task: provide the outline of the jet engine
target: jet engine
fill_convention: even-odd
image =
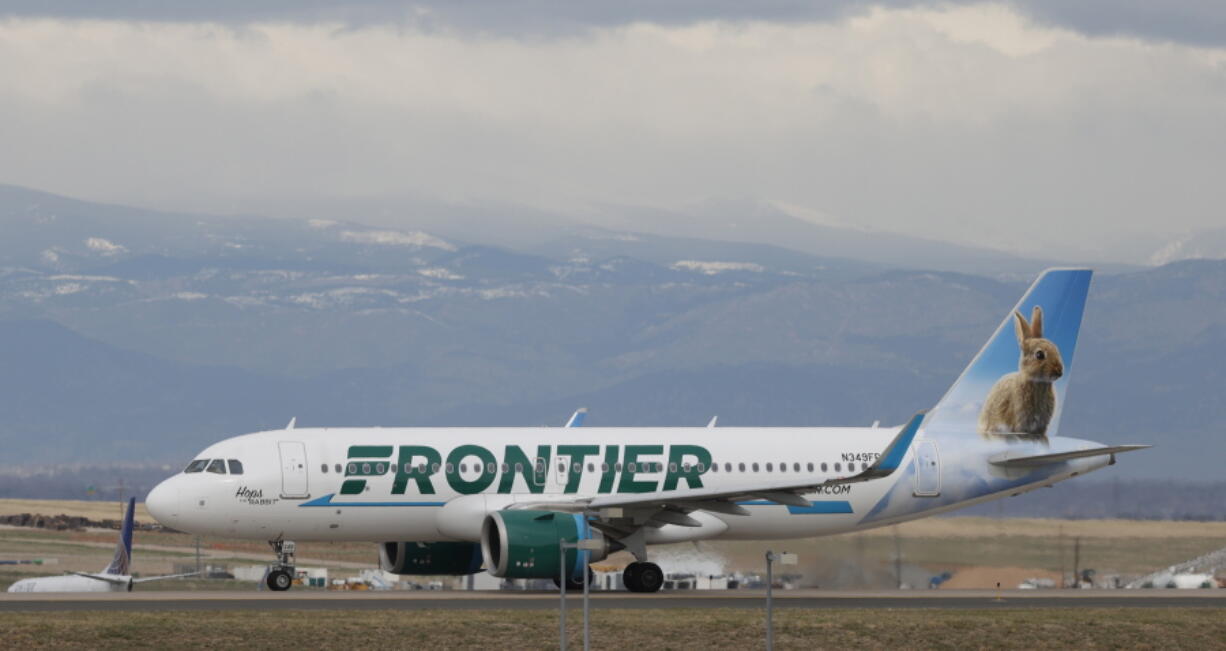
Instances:
[[[505,578],[558,578],[563,563],[567,569],[567,578],[581,577],[583,572],[583,555],[576,549],[567,549],[565,560],[561,557],[559,541],[597,540],[600,549],[590,551],[589,563],[601,560],[624,546],[591,529],[584,516],[550,511],[504,510],[490,513],[483,522],[481,538],[481,549],[486,568],[493,576]]]
[[[379,545],[380,568],[386,571],[401,575],[464,575],[473,574],[480,571],[482,566],[481,546],[477,543],[465,542],[387,542]]]

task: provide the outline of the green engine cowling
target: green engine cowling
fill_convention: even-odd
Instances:
[[[380,567],[385,571],[403,575],[466,575],[480,572],[482,565],[481,547],[478,543],[464,542],[432,542],[428,543],[408,542],[387,542],[379,545]]]
[[[610,542],[599,532],[592,530],[584,516],[559,512],[522,510],[524,511],[497,511],[487,516],[483,523],[481,539],[482,554],[486,568],[493,576],[505,578],[555,578],[560,576],[561,565],[565,563],[568,578],[582,576],[584,564],[581,551],[569,548],[563,561],[558,541],[599,540],[600,549],[590,551],[590,562],[600,561],[621,546]]]

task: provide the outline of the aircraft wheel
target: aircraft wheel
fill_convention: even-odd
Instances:
[[[657,564],[646,562],[634,562],[627,566],[623,574],[623,582],[628,590],[632,592],[653,593],[659,591],[664,582],[664,574]]]
[[[566,588],[568,592],[572,591],[581,592],[583,588],[583,584],[582,577],[568,577]],[[593,589],[595,585],[595,576],[593,571],[589,567],[588,572],[588,580],[589,590]],[[553,581],[556,587],[560,590],[561,584],[558,577],[553,577]]]
[[[663,585],[664,581],[664,575],[660,567],[653,563],[646,562],[639,563],[640,567],[637,578],[639,587],[641,592],[652,593],[659,591]]]
[[[273,591],[286,591],[292,586],[292,577],[288,571],[281,569],[270,571],[266,579],[266,583],[268,588]]]

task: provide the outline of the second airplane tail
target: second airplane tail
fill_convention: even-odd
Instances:
[[[108,566],[103,570],[102,574],[125,575],[130,575],[131,554],[134,523],[135,497],[130,497],[124,516],[120,533],[120,539],[117,545],[114,557]]]

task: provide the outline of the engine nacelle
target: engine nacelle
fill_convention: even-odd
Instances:
[[[428,543],[408,542],[387,542],[379,545],[380,568],[385,571],[403,575],[466,575],[480,572],[482,565],[481,547],[478,543],[462,542],[432,542]]]
[[[583,572],[583,555],[577,549],[567,549],[564,561],[559,550],[559,541],[599,540],[600,549],[590,551],[590,562],[602,560],[611,552],[623,548],[618,543],[609,541],[600,533],[591,529],[583,515],[547,511],[505,510],[489,514],[482,523],[481,548],[486,568],[493,576],[507,578],[559,578],[561,565],[566,564],[568,577],[580,577]]]

